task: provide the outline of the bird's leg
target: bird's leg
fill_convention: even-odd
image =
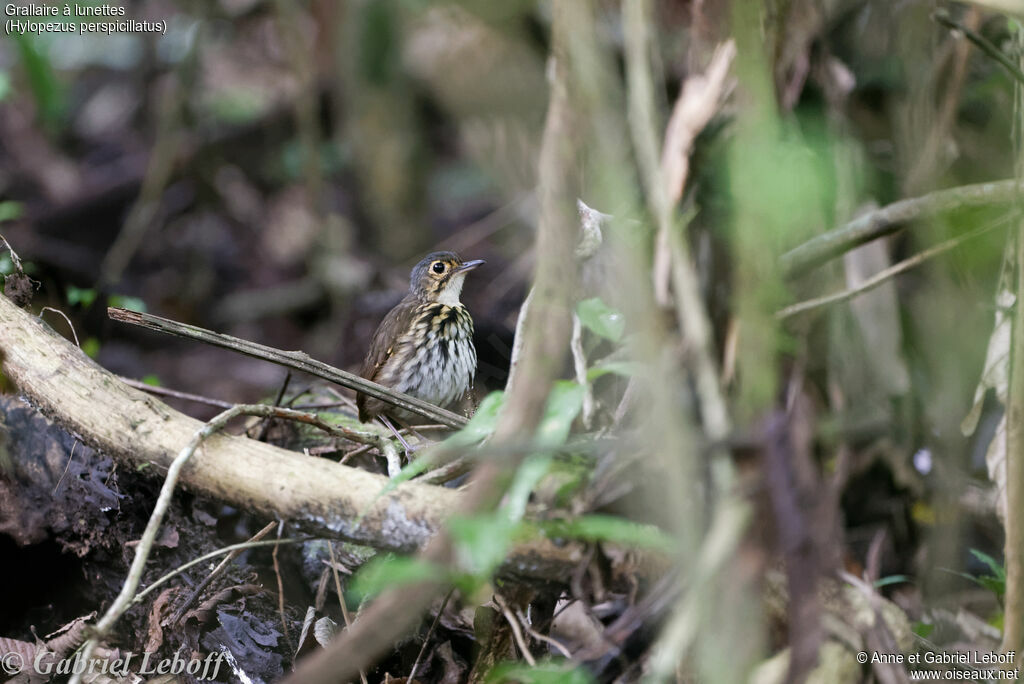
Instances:
[[[428,443],[429,439],[423,435],[423,434],[416,430],[414,426],[407,424],[402,424],[402,426],[418,438],[422,443]]]
[[[384,457],[387,461],[387,471],[388,477],[395,477],[401,470],[401,459],[392,451],[388,450]],[[402,446],[406,447],[406,457],[412,454],[413,448],[405,438],[396,430],[387,417],[382,415],[376,418],[390,429],[401,443]]]
[[[391,430],[394,435],[400,442],[408,453],[416,450],[404,439],[400,432],[395,426],[391,419],[382,414],[377,416],[378,420]]]

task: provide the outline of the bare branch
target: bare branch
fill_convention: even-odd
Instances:
[[[907,222],[944,213],[963,208],[1007,204],[1019,198],[1024,188],[1024,180],[1009,179],[1000,181],[957,187],[933,192],[920,197],[901,200],[863,215],[841,227],[820,235],[782,255],[779,262],[786,278],[796,277],[827,261],[869,241],[899,232]]]

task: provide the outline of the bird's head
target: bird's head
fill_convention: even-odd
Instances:
[[[484,260],[463,261],[455,252],[435,252],[424,257],[412,270],[410,281],[410,291],[422,300],[433,301],[452,306],[459,304],[464,278],[469,271],[483,264]]]

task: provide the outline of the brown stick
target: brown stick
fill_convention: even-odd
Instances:
[[[423,416],[430,421],[443,424],[454,429],[460,429],[468,422],[464,417],[408,395],[401,393],[311,358],[303,352],[286,352],[246,340],[208,330],[200,327],[182,323],[158,316],[109,306],[107,315],[114,320],[199,341],[314,375]]]

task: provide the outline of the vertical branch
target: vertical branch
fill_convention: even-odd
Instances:
[[[1024,316],[1021,311],[1024,293],[1024,224],[1020,225],[1016,237],[1016,266],[1017,272],[1016,305],[1011,342],[1011,366],[1008,393],[1006,442],[1006,491],[1005,546],[1006,586],[1002,650],[1020,653],[1024,650]],[[1015,142],[1018,147],[1017,175],[1020,179],[1024,165],[1024,88],[1019,82],[1015,86],[1016,127]],[[1018,47],[1024,37],[1018,29],[1016,40]]]
[[[552,41],[550,98],[539,160],[538,188],[539,218],[537,241],[537,268],[528,312],[519,331],[522,344],[517,366],[508,383],[508,396],[496,430],[496,439],[508,438],[523,430],[532,431],[539,420],[550,385],[564,358],[569,340],[570,320],[569,297],[574,288],[575,263],[573,252],[578,223],[574,193],[570,183],[576,163],[577,144],[568,82],[576,65],[571,62],[568,47],[570,26],[567,3],[555,3],[552,7]]]
[[[654,257],[654,289],[659,304],[671,304],[669,280],[675,289],[677,314],[690,354],[705,428],[711,441],[720,442],[726,438],[730,429],[728,413],[718,380],[717,366],[714,357],[710,322],[700,296],[698,280],[686,241],[675,217],[675,209],[687,180],[690,154],[694,140],[717,110],[720,98],[726,88],[726,77],[735,52],[733,42],[726,43],[716,50],[706,76],[692,77],[684,86],[674,107],[663,145],[659,165],[657,123],[653,107],[653,87],[649,64],[650,46],[649,30],[650,12],[648,0],[627,0],[624,4],[624,26],[627,55],[630,126],[642,172],[649,206],[657,224],[657,239]]]
[[[1019,231],[1016,240],[1017,287],[1011,351],[1012,364],[1010,376],[1007,409],[1005,549],[1006,581],[1004,631],[1002,647],[1004,651],[1024,652],[1024,318],[1021,314],[1021,303],[1024,298],[1024,241]]]

